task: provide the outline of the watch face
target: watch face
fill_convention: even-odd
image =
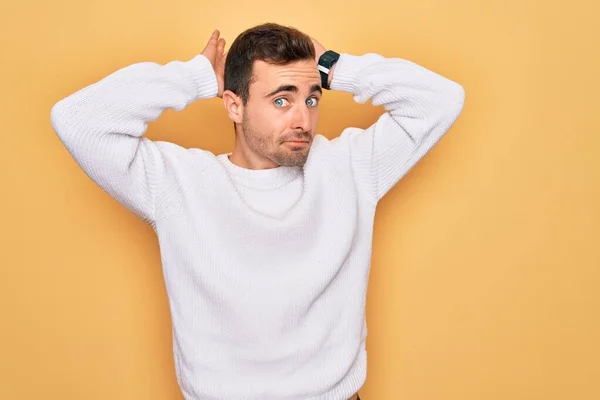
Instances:
[[[330,66],[332,62],[338,59],[338,55],[330,51],[328,51],[325,53],[320,57],[319,64],[328,67]]]

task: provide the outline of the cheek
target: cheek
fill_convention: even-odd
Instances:
[[[316,124],[319,118],[319,109],[318,107],[314,109],[312,115],[311,114],[312,118],[313,124]]]
[[[278,110],[268,106],[267,104],[262,106],[254,107],[247,110],[248,115],[253,131],[263,137],[276,141],[283,133],[287,132],[287,128],[286,121],[287,117],[284,113],[278,112]]]
[[[313,131],[313,133],[316,132],[319,116],[319,109],[317,108],[312,112],[311,117],[311,123]]]
[[[276,139],[282,135],[289,131],[290,121],[290,113],[287,113],[274,107],[264,106],[260,115],[260,122],[264,133],[269,135]]]

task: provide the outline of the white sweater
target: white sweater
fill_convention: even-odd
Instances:
[[[348,128],[333,140],[316,135],[305,166],[250,171],[232,164],[227,154],[215,155],[208,151],[144,138],[148,122],[157,119],[166,108],[181,110],[194,101],[217,95],[217,80],[208,60],[200,54],[185,62],[175,61],[162,65],[149,62],[130,65],[56,103],[50,116],[56,133],[78,164],[99,186],[153,227],[159,239],[163,269],[172,317],[175,372],[184,397],[189,400],[345,400],[361,388],[366,378],[366,349],[365,298],[370,265],[373,223],[377,202],[447,132],[462,110],[465,94],[461,85],[411,62],[370,53],[361,56],[342,54],[335,70],[331,89],[352,93],[356,102],[383,105],[387,111],[369,129]]]

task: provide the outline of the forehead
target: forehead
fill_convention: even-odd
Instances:
[[[297,86],[301,90],[307,90],[314,85],[321,83],[320,75],[317,66],[316,61],[312,60],[304,60],[285,65],[274,65],[263,61],[257,60],[253,66],[253,86],[262,91],[266,91],[272,90],[281,85],[288,84]]]

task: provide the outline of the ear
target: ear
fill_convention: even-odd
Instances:
[[[242,123],[243,119],[243,114],[244,108],[243,104],[242,99],[230,90],[225,90],[222,95],[223,102],[226,110],[231,120],[236,123]]]

